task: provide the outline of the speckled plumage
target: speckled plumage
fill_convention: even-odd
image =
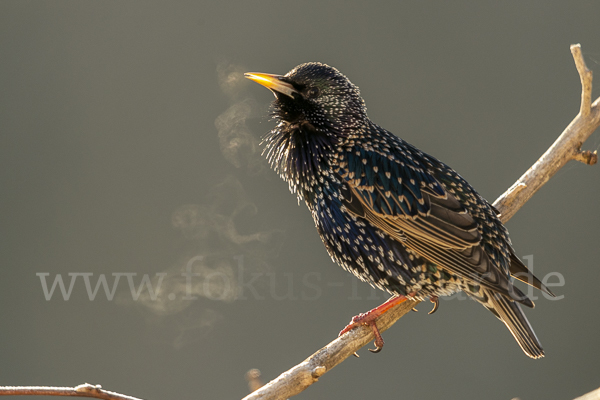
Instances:
[[[512,282],[511,275],[549,292],[525,267],[514,254],[507,231],[498,218],[497,211],[451,168],[435,158],[421,151],[372,122],[367,115],[365,105],[356,86],[337,70],[322,63],[307,63],[299,66],[282,76],[249,77],[270,88],[275,93],[274,114],[278,124],[264,139],[265,153],[272,166],[289,185],[290,189],[308,206],[325,247],[333,260],[360,279],[391,294],[422,300],[427,298],[448,295],[462,290],[487,308],[506,324],[526,354],[534,358],[543,356],[542,348],[517,302],[533,308],[533,303]]]

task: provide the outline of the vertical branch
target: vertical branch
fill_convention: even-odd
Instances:
[[[527,171],[504,193],[494,202],[494,206],[501,212],[500,218],[504,223],[510,219],[548,180],[570,160],[576,160],[591,165],[597,163],[597,152],[582,151],[581,147],[585,140],[600,126],[600,97],[591,104],[592,82],[592,73],[587,67],[583,58],[580,45],[576,44],[570,47],[580,79],[582,88],[580,111],[559,137],[531,168]]]
[[[575,61],[576,67],[579,74],[582,87],[580,114],[584,117],[588,116],[591,110],[592,81],[593,77],[593,73],[587,67],[581,52],[581,44],[570,45],[571,52]]]

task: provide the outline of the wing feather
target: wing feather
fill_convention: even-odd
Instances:
[[[422,214],[423,208],[419,209],[419,213],[404,213],[405,198],[384,192],[382,187],[374,187],[372,191],[353,185],[354,180],[346,180],[342,178],[342,201],[348,211],[359,217],[363,218],[421,256],[452,273],[502,294],[510,299],[514,299],[526,305],[533,304],[527,299],[521,299],[515,291],[507,275],[503,274],[494,264],[481,246],[481,237],[477,223],[455,196],[447,192],[442,195],[419,191],[422,200],[417,203],[428,208]],[[416,194],[411,190],[411,194]],[[414,202],[410,208],[414,207]]]

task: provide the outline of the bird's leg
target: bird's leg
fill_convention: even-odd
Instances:
[[[431,296],[430,299],[431,302],[434,303],[434,306],[433,309],[427,314],[430,315],[436,312],[439,307],[439,300],[437,296]]]
[[[370,326],[375,337],[375,342],[376,350],[368,349],[372,352],[376,353],[382,350],[384,342],[382,337],[376,325],[376,319],[393,307],[407,300],[405,296],[394,296],[379,306],[369,311],[353,317],[351,321],[339,334],[340,336],[359,326],[364,325]]]

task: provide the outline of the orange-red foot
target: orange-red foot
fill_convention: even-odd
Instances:
[[[365,313],[362,313],[352,318],[351,322],[337,335],[340,336],[361,325],[366,325],[370,326],[375,337],[375,349],[370,349],[368,350],[374,353],[378,353],[382,348],[384,344],[384,341],[376,325],[376,319],[393,307],[398,304],[406,301],[406,297],[402,296],[396,296],[389,299],[379,306]]]

